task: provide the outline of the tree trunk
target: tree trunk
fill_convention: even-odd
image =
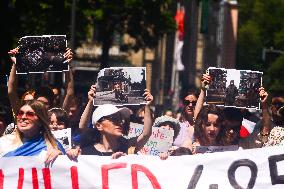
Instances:
[[[109,63],[109,50],[111,46],[111,38],[109,37],[105,37],[107,38],[103,41],[102,48],[101,62],[100,69],[108,68],[110,66]]]

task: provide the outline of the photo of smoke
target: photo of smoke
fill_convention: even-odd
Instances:
[[[93,105],[96,106],[103,104],[108,104],[106,103],[113,104],[118,106],[129,105],[136,105],[145,104],[146,102],[143,97],[144,91],[146,88],[146,67],[112,67],[110,68],[106,68],[99,71],[96,84],[96,97],[93,102]]]
[[[211,76],[212,80],[208,87],[206,91],[206,104],[213,104],[221,106],[242,108],[251,109],[260,109],[260,104],[259,89],[262,85],[262,72],[246,70],[227,69],[221,68],[215,68],[209,67],[207,73]]]
[[[16,56],[17,62],[16,66],[17,74],[37,73],[52,72],[57,72],[68,71],[69,67],[67,62],[65,62],[64,53],[66,52],[67,42],[65,35],[45,35],[41,36],[28,36],[22,37],[19,41],[19,52]]]

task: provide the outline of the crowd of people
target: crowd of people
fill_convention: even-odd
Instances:
[[[207,87],[213,78],[208,74],[203,75],[201,81],[201,87],[198,92],[189,91],[183,99],[183,110],[179,113],[166,109],[162,115],[156,115],[154,111],[153,97],[148,89],[144,90],[145,105],[118,107],[111,104],[105,104],[97,106],[92,105],[96,98],[96,85],[91,86],[87,95],[87,100],[81,112],[79,101],[74,92],[74,81],[71,69],[65,73],[65,91],[64,98],[60,98],[59,90],[44,86],[28,90],[19,98],[17,91],[18,87],[16,69],[17,61],[15,57],[19,49],[17,48],[10,51],[12,66],[8,83],[8,94],[14,119],[14,123],[7,123],[0,117],[1,128],[0,147],[0,157],[23,156],[35,156],[42,153],[46,153],[46,164],[54,161],[58,155],[68,155],[71,160],[81,155],[87,155],[110,156],[115,159],[128,154],[137,154],[148,141],[152,133],[152,128],[156,127],[174,131],[172,146],[166,151],[159,154],[162,160],[169,156],[176,155],[193,155],[199,153],[197,149],[201,146],[238,146],[238,150],[278,145],[284,145],[284,96],[270,97],[262,86],[259,90],[259,94],[261,106],[261,115],[257,114],[257,122],[252,133],[245,137],[240,135],[244,118],[248,115],[256,114],[246,109],[209,105],[205,105],[206,91]],[[66,129],[71,127],[72,133],[72,146],[68,149],[64,149],[61,143],[53,136],[53,131]],[[132,122],[143,124],[143,131],[137,137],[128,137],[130,126]],[[72,62],[73,56],[72,50],[67,48],[64,56],[68,63]]]

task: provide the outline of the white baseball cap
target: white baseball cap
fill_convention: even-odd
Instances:
[[[105,104],[98,106],[93,113],[92,118],[92,123],[94,126],[97,122],[99,120],[103,117],[108,116],[114,114],[118,112],[120,112],[123,118],[129,119],[130,115],[130,110],[127,108],[118,108],[112,104]]]

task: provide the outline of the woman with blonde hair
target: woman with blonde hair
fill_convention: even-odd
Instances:
[[[45,163],[49,163],[57,158],[57,156],[61,154],[66,154],[62,146],[53,136],[49,127],[49,121],[46,107],[42,102],[35,100],[30,101],[26,101],[19,109],[16,114],[17,124],[15,131],[11,134],[6,135],[0,138],[0,157],[23,156],[36,156],[47,151]]]

